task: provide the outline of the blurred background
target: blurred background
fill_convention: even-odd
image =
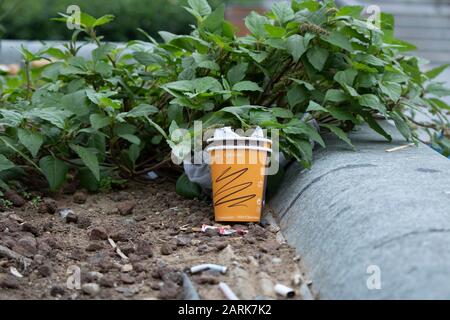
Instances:
[[[49,20],[58,16],[58,12],[66,12],[67,7],[74,4],[80,6],[81,10],[97,17],[106,14],[113,14],[116,18],[114,22],[102,27],[100,31],[107,41],[124,42],[133,39],[143,39],[137,28],[141,28],[158,39],[157,31],[163,30],[178,34],[189,33],[190,29],[189,25],[195,22],[192,17],[183,8],[188,0],[36,0],[0,0],[0,39],[21,40],[67,40],[72,33],[57,22]],[[398,37],[416,45],[418,49],[417,55],[431,61],[430,68],[440,64],[450,63],[450,0],[336,0],[337,5],[362,5],[366,7],[377,4],[382,10],[396,15],[396,33]],[[241,35],[246,32],[243,20],[248,13],[253,10],[261,12],[267,10],[273,2],[283,0],[208,0],[214,8],[223,2],[227,5],[226,18],[234,23],[240,30]],[[16,45],[14,41],[0,41],[0,63],[9,63],[14,50],[7,50]],[[450,82],[450,70],[441,76],[442,80]]]

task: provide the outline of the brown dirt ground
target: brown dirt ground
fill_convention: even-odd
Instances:
[[[12,208],[0,213],[0,245],[30,258],[33,262],[25,268],[22,262],[0,255],[0,299],[182,299],[184,294],[181,273],[192,266],[203,263],[215,263],[229,267],[225,275],[206,271],[194,275],[187,273],[202,299],[225,299],[218,286],[219,280],[227,283],[240,299],[270,298],[281,299],[273,291],[273,284],[280,283],[296,288],[297,294],[293,299],[301,299],[298,281],[302,276],[294,249],[281,241],[277,227],[264,219],[262,224],[231,225],[249,231],[244,235],[221,236],[214,232],[203,233],[191,230],[205,224],[214,224],[211,204],[207,201],[184,199],[176,194],[172,183],[163,182],[146,185],[133,184],[128,189],[109,193],[87,194],[79,191],[74,195],[59,194],[45,199],[39,204],[29,201],[20,208]],[[81,289],[71,289],[67,288],[68,270],[71,266],[81,271]],[[117,254],[106,237],[112,238],[128,259],[123,259]],[[66,222],[59,213],[64,207],[73,210]],[[11,267],[15,267],[24,277],[20,278],[11,274]],[[57,208],[55,213],[51,214],[52,209]]]

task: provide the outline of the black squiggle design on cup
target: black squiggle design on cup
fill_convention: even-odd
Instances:
[[[232,202],[232,204],[229,204],[228,207],[238,207],[240,206],[245,207],[248,205],[242,204],[245,202],[256,197],[256,194],[251,194],[243,196],[230,199],[233,195],[246,189],[250,187],[254,183],[250,182],[246,182],[235,185],[229,185],[239,178],[245,174],[249,170],[246,168],[227,174],[231,169],[231,166],[221,173],[215,182],[218,183],[227,179],[232,178],[229,182],[220,187],[215,194],[215,196],[225,193],[225,195],[216,201],[215,201],[214,205],[217,206],[228,203]]]

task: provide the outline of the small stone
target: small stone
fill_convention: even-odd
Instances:
[[[83,215],[80,216],[78,216],[77,227],[81,229],[85,229],[89,227],[91,224],[91,219]]]
[[[21,207],[25,205],[26,204],[26,200],[22,199],[24,198],[22,197],[14,191],[6,191],[4,194],[5,199],[9,200],[15,207]]]
[[[218,229],[207,229],[205,232],[205,234],[211,237],[217,236],[221,235],[220,234]]]
[[[154,282],[156,281],[150,283],[150,288],[153,290],[159,291],[163,285],[163,282]]]
[[[190,241],[191,245],[195,246],[199,246],[197,245],[201,244],[202,241],[197,239],[193,239]]]
[[[121,230],[123,231],[118,231],[110,235],[111,239],[117,242],[127,242],[129,239],[129,234],[125,231]]]
[[[146,216],[144,215],[139,215],[134,218],[136,220],[134,221],[140,222],[146,220]]]
[[[28,222],[26,222],[22,224],[22,231],[27,232],[29,232],[35,236],[39,236],[40,232],[38,228],[30,223]]]
[[[104,247],[102,243],[98,242],[90,242],[88,246],[86,247],[86,251],[91,252],[92,252],[98,251],[104,249]]]
[[[47,277],[51,276],[52,272],[52,269],[50,265],[48,264],[44,264],[38,268],[38,273],[43,277]]]
[[[282,263],[282,259],[277,257],[275,257],[272,259],[272,263],[276,264],[280,264]]]
[[[129,274],[123,273],[122,275],[121,273],[120,279],[123,283],[127,284],[131,284],[135,283],[135,281],[134,277],[130,276]]]
[[[89,295],[92,296],[97,296],[100,292],[100,287],[98,284],[94,283],[88,283],[82,285],[82,289],[84,293]]]
[[[38,207],[38,212],[39,214],[43,214],[47,213],[47,205],[45,203],[41,202]]]
[[[224,249],[228,246],[228,243],[226,242],[216,242],[218,243],[214,243],[214,247],[219,251],[220,251]]]
[[[270,240],[272,241],[268,241],[259,245],[260,250],[265,253],[270,253],[274,252],[279,249],[280,245],[276,240]]]
[[[99,272],[95,271],[91,271],[85,274],[86,280],[86,281],[91,282],[96,282],[103,278],[103,274]]]
[[[181,247],[188,246],[190,244],[191,240],[190,238],[186,237],[179,237],[177,238],[176,239],[176,245]]]
[[[293,258],[294,263],[295,262],[297,262],[301,260],[301,256],[297,255]]]
[[[140,289],[140,286],[134,285],[136,286],[118,287],[115,290],[120,293],[127,297],[129,297],[133,296],[138,293],[139,293]]]
[[[250,236],[246,236],[245,238],[244,236],[244,241],[249,244],[254,244],[256,243],[256,239],[255,238]]]
[[[74,212],[70,212],[66,215],[65,219],[66,223],[74,223],[74,224],[78,222],[78,217]]]
[[[100,278],[99,283],[102,287],[110,288],[114,287],[115,283],[114,278],[111,276],[104,276]]]
[[[140,262],[135,262],[137,263],[133,263],[133,269],[137,271],[135,272],[146,272],[147,270],[147,268],[145,264]]]
[[[197,283],[202,285],[207,284],[214,285],[219,283],[219,279],[216,278],[218,277],[202,275],[198,277],[193,278],[195,279],[193,280]]]
[[[133,270],[133,266],[130,264],[126,264],[122,266],[121,271],[125,273],[131,272]]]
[[[9,274],[0,274],[0,288],[11,289],[19,289],[20,285],[19,279]]]
[[[87,198],[87,194],[85,192],[81,191],[77,191],[73,196],[73,201],[78,204],[84,204],[86,202]]]
[[[170,244],[166,243],[162,245],[160,251],[162,255],[168,255],[172,254],[172,248]]]
[[[102,227],[94,227],[96,228],[91,229],[89,233],[89,236],[90,240],[107,240],[108,236],[106,230]]]
[[[135,209],[136,203],[137,202],[131,201],[123,201],[117,205],[118,210],[121,215],[128,215],[132,214],[134,207]]]
[[[65,290],[63,286],[55,285],[51,287],[50,294],[50,295],[54,297],[59,296],[63,296],[65,294]]]
[[[13,248],[13,251],[16,251],[28,257],[34,256],[37,252],[37,243],[34,237],[22,237]]]
[[[158,298],[161,299],[176,299],[178,295],[178,292],[179,286],[173,282],[165,282],[160,291],[158,295]]]
[[[209,247],[209,246],[205,244],[201,244],[203,245],[198,246],[197,251],[200,255],[201,253],[201,255],[206,253],[207,251],[208,253]]]
[[[46,212],[50,214],[53,214],[57,211],[58,207],[57,203],[54,199],[48,198],[44,198],[42,203],[46,206]]]
[[[146,241],[142,240],[137,242],[136,254],[142,256],[151,258],[153,255],[153,251],[150,243]]]
[[[113,201],[118,202],[129,200],[131,197],[131,195],[129,193],[121,191],[122,192],[114,193],[109,196]]]
[[[35,263],[39,265],[43,263],[45,259],[45,257],[43,255],[37,254],[35,255],[34,255],[33,259]]]

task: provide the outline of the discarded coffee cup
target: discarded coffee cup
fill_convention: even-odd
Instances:
[[[228,137],[223,135],[207,140],[211,143],[206,150],[210,156],[210,163],[215,217],[215,221],[243,222],[259,222],[264,203],[266,180],[266,172],[269,160],[269,154],[273,151],[271,150],[272,140],[261,137],[246,137],[236,136]]]

